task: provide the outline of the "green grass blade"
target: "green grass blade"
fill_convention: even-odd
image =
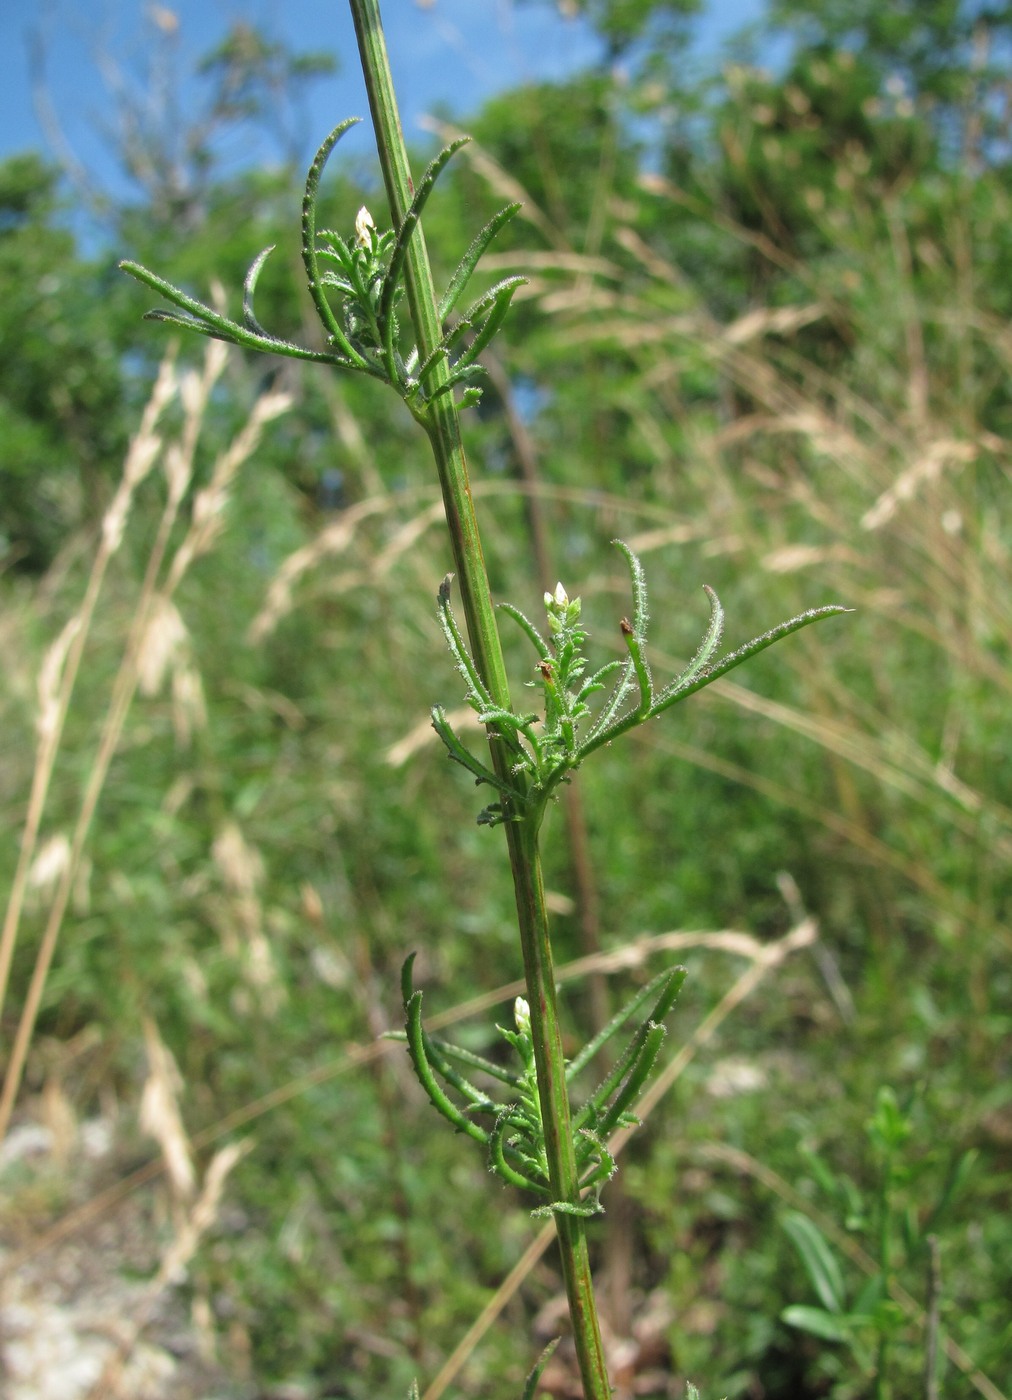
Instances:
[[[783,1227],[797,1250],[817,1296],[828,1313],[841,1316],[846,1310],[846,1294],[842,1274],[836,1257],[819,1228],[803,1212],[791,1211],[784,1216]]]

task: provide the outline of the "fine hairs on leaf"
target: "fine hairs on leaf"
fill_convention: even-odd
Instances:
[[[427,167],[398,225],[380,234],[367,210],[360,210],[351,238],[318,227],[317,210],[321,178],[337,143],[360,119],[348,118],[333,129],[320,146],[308,172],[302,206],[301,251],[308,289],[329,348],[318,351],[267,331],[255,313],[255,292],[273,246],[264,249],[253,261],[244,280],[241,321],[233,320],[137,263],[124,259],[119,267],[167,300],[176,310],[154,309],[146,318],[165,322],[240,346],[359,372],[389,384],[404,400],[418,421],[429,427],[432,401],[463,387],[462,404],[476,404],[482,392],[472,381],[482,373],[477,359],[501,328],[516,289],[526,280],[520,276],[506,277],[482,295],[456,322],[449,321],[489,245],[521,208],[516,202],[506,206],[484,225],[465,252],[437,305],[442,338],[423,353],[419,345],[402,347],[397,307],[405,292],[406,260],[413,233],[424,208],[449,160],[470,138],[459,138],[443,149]],[[447,372],[442,382],[429,384],[435,364],[445,364]],[[337,292],[338,306],[331,304],[330,291]]]
[[[441,706],[433,709],[433,724],[452,759],[474,773],[477,782],[495,786],[508,801],[484,808],[478,823],[493,826],[503,821],[529,822],[536,834],[546,811],[548,800],[592,752],[658,715],[777,642],[813,623],[849,610],[836,604],[811,610],[782,623],[722,657],[717,657],[726,618],[714,589],[704,585],[710,608],[710,621],[688,666],[657,693],[647,658],[648,598],[646,576],[639,558],[623,541],[614,542],[628,565],[632,588],[632,621],[623,618],[618,625],[628,659],[606,662],[586,682],[585,633],[580,624],[581,599],[570,600],[562,584],[545,596],[549,638],[545,638],[520,610],[507,602],[499,608],[516,624],[538,655],[536,669],[542,692],[542,716],[506,710],[492,702],[456,621],[450,601],[452,575],[445,577],[438,594],[438,618],[448,647],[465,682],[468,703],[510,756],[510,771],[527,779],[526,784],[504,784],[451,730]],[[607,692],[594,714],[588,701],[599,692]]]
[[[539,1103],[528,1002],[519,996],[514,1005],[515,1029],[497,1028],[514,1052],[519,1067],[512,1071],[467,1049],[428,1036],[420,1018],[422,994],[413,987],[414,953],[402,966],[401,987],[406,1031],[397,1037],[405,1041],[415,1073],[434,1109],[457,1130],[486,1147],[489,1170],[511,1185],[550,1199],[533,1210],[535,1217],[563,1213],[584,1217],[601,1213],[600,1188],[615,1173],[615,1160],[607,1149],[607,1138],[618,1128],[635,1123],[631,1111],[643,1091],[665,1035],[663,1020],[670,1012],[686,977],[685,968],[675,968],[654,978],[582,1051],[569,1070],[577,1075],[645,1005],[650,1009],[603,1080],[573,1117],[573,1151],[580,1168],[580,1191],[590,1193],[578,1202],[551,1201],[544,1126]],[[497,1087],[486,1092],[453,1069],[452,1060],[484,1075]],[[509,1099],[499,1099],[500,1085],[510,1091]],[[487,1128],[479,1119],[492,1120]]]
[[[557,1347],[560,1339],[555,1337],[546,1346],[534,1367],[528,1376],[522,1393],[521,1400],[533,1400],[539,1382],[547,1364]]]

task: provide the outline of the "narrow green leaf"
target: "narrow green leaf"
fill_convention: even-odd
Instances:
[[[453,370],[457,375],[474,363],[497,333],[504,321],[517,288],[527,280],[519,275],[504,280],[483,297],[460,324],[465,327],[476,325],[486,306],[490,308],[484,320],[480,323],[472,340],[462,352]]]
[[[506,1182],[519,1188],[533,1191],[543,1195],[546,1183],[540,1180],[536,1180],[519,1171],[506,1160],[504,1142],[505,1133],[512,1125],[509,1121],[507,1115],[501,1115],[489,1137],[489,1156],[490,1168]]]
[[[440,1040],[431,1041],[444,1056],[454,1059],[472,1068],[477,1069],[506,1084],[515,1090],[520,1086],[519,1077],[502,1066],[466,1048]]]
[[[441,342],[427,357],[416,373],[412,374],[410,378],[410,391],[411,397],[415,397],[422,392],[423,381],[438,360],[449,360],[449,348],[446,343]],[[444,391],[453,388],[452,384],[443,385]],[[409,355],[407,363],[412,364],[414,357]]]
[[[709,661],[718,648],[723,633],[724,621],[724,613],[716,592],[707,585],[703,585],[710,603],[711,613],[710,624],[695,654],[686,669],[665,687],[658,699],[658,705],[664,705],[667,696],[706,672]]]
[[[851,1311],[853,1315],[859,1315],[866,1319],[875,1313],[885,1299],[885,1293],[884,1280],[881,1272],[877,1272],[865,1281],[858,1293]]]
[[[821,1156],[805,1143],[800,1143],[797,1150],[802,1158],[807,1164],[816,1182],[827,1196],[833,1199],[839,1196],[840,1190],[839,1184],[835,1175]]]
[[[449,648],[469,686],[468,702],[477,710],[492,708],[493,702],[480,677],[457,625],[450,602],[452,575],[447,573],[439,587],[437,603],[438,618]]]
[[[930,1212],[922,1227],[922,1236],[932,1233],[953,1202],[961,1195],[976,1163],[979,1153],[977,1149],[970,1149],[956,1158],[948,1173],[937,1203]]]
[[[206,321],[187,314],[155,308],[144,312],[143,320],[169,324],[207,337],[238,345],[241,343],[238,336],[227,334],[220,329],[208,325]]]
[[[702,689],[744,662],[789,635],[825,618],[854,611],[849,608],[838,605],[830,605],[810,610],[787,621],[745,644],[684,685],[676,685],[667,690],[654,708],[652,714],[659,714],[675,703]]]
[[[613,1177],[617,1171],[617,1164],[614,1157],[597,1133],[585,1128],[579,1131],[575,1145],[581,1173],[588,1162],[596,1155],[598,1160],[590,1173],[580,1183],[582,1189],[601,1184]]]
[[[635,713],[646,718],[653,704],[653,693],[652,678],[644,655],[642,646],[632,626],[624,620],[622,626],[622,635],[629,653],[640,691],[640,702]]]
[[[889,1155],[903,1145],[912,1132],[912,1124],[910,1118],[900,1107],[895,1091],[890,1086],[884,1086],[879,1089],[876,1099],[876,1111],[867,1125],[867,1130],[873,1142]]]
[[[849,1329],[844,1325],[839,1317],[815,1307],[802,1305],[792,1305],[782,1310],[780,1317],[787,1324],[827,1341],[840,1342],[848,1342],[850,1338]]]
[[[820,1301],[828,1312],[838,1315],[843,1314],[846,1308],[846,1296],[844,1282],[837,1259],[818,1227],[803,1212],[791,1211],[784,1216],[783,1227],[797,1250],[811,1282]]]
[[[625,557],[629,568],[632,585],[633,599],[633,612],[632,625],[634,634],[641,643],[645,641],[648,618],[648,602],[645,572],[639,559],[635,554],[623,541],[616,539],[611,542]]]
[[[413,969],[417,954],[414,950],[407,956],[402,964],[400,978],[401,984],[402,1006],[406,1008],[414,992],[413,983]]]
[[[625,1080],[613,1101],[604,1108],[601,1116],[600,1131],[603,1137],[607,1137],[615,1128],[625,1113],[637,1100],[652,1070],[666,1034],[665,1025],[648,1022]]]
[[[581,756],[606,742],[613,731],[624,720],[621,712],[627,698],[631,693],[635,676],[635,671],[631,659],[620,663],[621,672],[609,697],[603,706],[595,722],[579,750]]]
[[[244,282],[243,299],[243,322],[252,332],[265,337],[270,337],[268,333],[256,318],[254,310],[254,294],[261,270],[275,245],[268,245],[254,260],[249,268]]]
[[[679,989],[684,981],[685,969],[674,969],[662,972],[653,978],[639,990],[629,1003],[612,1018],[593,1039],[584,1046],[567,1066],[567,1079],[575,1078],[599,1051],[662,987],[667,985],[676,972],[683,973]],[[655,1009],[647,1019],[661,1020]]]
[[[522,1395],[520,1400],[533,1400],[538,1383],[545,1368],[560,1341],[558,1337],[548,1343],[534,1367],[528,1375]]]
[[[242,333],[239,326],[209,306],[197,300],[141,265],[128,260],[119,262],[119,268],[161,295],[174,305],[189,313],[198,321],[217,331],[227,332],[229,336]],[[170,319],[170,313],[150,313],[161,319]]]
[[[417,372],[416,378],[420,382],[424,380],[432,364],[443,355],[450,360],[452,351],[459,345],[464,346],[457,360],[452,362],[449,380],[430,394],[432,400],[456,386],[485,372],[475,361],[482,351],[496,333],[504,318],[514,291],[526,279],[514,276],[499,284],[470,309],[468,313],[447,330],[437,346]],[[469,332],[475,332],[470,346],[464,343]],[[497,298],[502,301],[497,306]]]
[[[308,350],[293,343],[267,335],[258,334],[221,315],[212,308],[196,300],[139,264],[124,260],[119,263],[120,269],[157,292],[188,314],[183,316],[157,308],[146,313],[144,319],[165,322],[243,347],[319,363],[344,364],[349,363],[332,353]]]
[[[666,973],[666,979],[661,982],[657,1001],[649,1017],[649,1021],[662,1022],[673,1007],[683,987],[689,971],[683,966],[677,966]]]
[[[587,1203],[575,1204],[567,1202],[555,1202],[535,1209],[531,1211],[532,1218],[548,1218],[557,1215],[566,1215],[581,1218],[591,1218],[604,1213],[604,1209],[598,1200]]]
[[[364,369],[368,362],[352,346],[339,323],[324,293],[319,272],[317,244],[316,209],[321,176],[331,153],[338,141],[360,119],[352,116],[334,128],[318,149],[307,176],[302,209],[302,257],[307,276],[308,288],[320,319],[332,342],[337,345],[354,367]]]
[[[431,194],[438,176],[451,158],[470,138],[465,136],[457,139],[439,153],[428,166],[419,182],[396,235],[379,308],[379,318],[382,328],[388,325],[396,287],[401,275],[409,242],[425,204]]]
[[[435,706],[432,711],[432,725],[448,750],[448,756],[472,773],[478,784],[489,784],[506,797],[517,799],[520,795],[515,788],[503,782],[493,770],[481,762],[458,738],[447,721],[441,707]]]
[[[623,662],[614,659],[601,667],[585,684],[577,695],[577,703],[583,703],[591,695],[604,689],[604,679],[623,667]]]
[[[622,714],[622,709],[633,688],[634,679],[639,680],[642,700],[642,680],[631,657],[624,667],[615,687],[583,743],[579,746],[578,754],[581,759],[594,749],[609,741],[619,728],[628,728],[637,722],[635,715]],[[648,617],[648,607],[645,574],[638,557],[620,540],[611,541],[625,556],[630,571],[633,595],[633,618],[631,624],[633,634],[642,644],[645,640]],[[623,637],[628,641],[623,627]]]
[[[508,603],[504,602],[497,605],[497,609],[506,613],[521,629],[529,639],[542,660],[551,660],[552,654],[548,644],[536,628],[519,609]]]
[[[478,713],[478,719],[484,725],[496,725],[510,731],[525,733],[528,728],[539,720],[539,716],[535,713],[520,715],[496,706],[487,710],[483,710]]]
[[[439,1113],[459,1131],[483,1144],[488,1142],[489,1134],[459,1110],[439,1085],[426,1056],[421,1016],[422,992],[415,991],[405,1006],[407,1041],[410,1056],[418,1079],[430,1100]]]
[[[441,1042],[434,1041],[423,1029],[423,1041],[426,1057],[433,1070],[452,1088],[457,1090],[467,1101],[470,1106],[470,1111],[494,1113],[501,1111],[502,1106],[495,1103],[484,1093],[453,1068]]]
[[[582,1131],[589,1117],[594,1119],[594,1130],[606,1137],[619,1123],[626,1111],[638,1097],[655,1061],[665,1034],[663,1019],[669,1012],[686,979],[686,969],[680,967],[663,974],[649,985],[650,992],[660,985],[660,993],[652,1010],[635,1034],[609,1074],[574,1120],[574,1126]],[[610,1104],[606,1102],[614,1092],[616,1096]]]
[[[458,265],[438,305],[438,314],[441,325],[453,310],[488,246],[502,228],[512,219],[522,206],[518,201],[505,206],[477,234]]]

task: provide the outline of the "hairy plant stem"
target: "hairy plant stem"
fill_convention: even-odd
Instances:
[[[523,820],[504,823],[513,875],[550,1179],[554,1201],[575,1206],[580,1200],[548,923],[537,835],[539,808]],[[499,707],[510,708],[507,677],[469,482],[457,411],[450,392],[431,397],[449,379],[446,361],[437,357],[428,373],[424,387],[430,400],[422,418],[436,461],[464,613],[474,660],[485,687]],[[395,227],[401,222],[412,197],[413,188],[377,0],[350,0],[387,195]],[[585,1219],[556,1212],[557,1234],[585,1400],[609,1400],[610,1391],[590,1270]],[[421,226],[411,236],[407,254],[405,282],[422,364],[441,337],[435,292]],[[496,773],[516,786],[523,776],[511,775],[504,747],[490,734],[491,757]]]

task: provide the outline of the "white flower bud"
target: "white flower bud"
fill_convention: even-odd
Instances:
[[[566,627],[571,627],[578,621],[581,611],[581,600],[578,598],[571,601],[563,584],[558,581],[554,593],[545,592],[544,600],[552,635],[559,635]]]
[[[518,1033],[529,1038],[531,1033],[530,1012],[529,1005],[525,998],[519,996],[515,999],[514,1010],[515,1021]]]
[[[375,231],[376,227],[371,215],[366,207],[362,206],[358,212],[355,222],[355,231],[357,244],[362,247],[368,247],[371,242],[371,236]]]

